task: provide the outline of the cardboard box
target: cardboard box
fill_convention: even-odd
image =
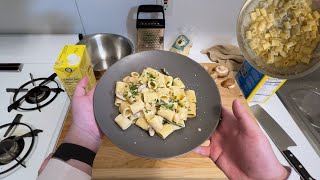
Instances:
[[[244,95],[247,100],[247,102],[256,103],[263,103],[267,102],[270,97],[286,82],[286,81],[287,80],[274,78],[263,74],[250,65],[246,60],[242,65],[239,71],[236,76],[236,80]]]
[[[86,90],[88,91],[96,84],[96,80],[92,67],[90,58],[86,49],[86,45],[68,45],[64,47],[55,63],[54,68],[55,71],[57,75],[62,83],[70,98],[72,98],[75,89],[79,81],[85,77],[86,75],[88,78],[89,82]]]

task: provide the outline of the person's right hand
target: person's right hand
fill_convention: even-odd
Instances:
[[[200,147],[195,152],[202,155],[210,157],[216,164],[226,175],[229,179],[254,179],[265,180],[286,179],[289,173],[279,162],[274,153],[268,140],[259,127],[243,108],[238,100],[233,101],[233,114],[225,108],[222,109],[222,119],[217,129],[211,137],[211,143],[209,147]]]

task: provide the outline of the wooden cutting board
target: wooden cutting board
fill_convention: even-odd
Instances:
[[[181,179],[227,179],[223,172],[208,158],[192,153],[176,158],[165,160],[158,160],[146,159],[134,156],[123,151],[114,145],[104,136],[103,142],[96,157],[93,167],[93,179],[97,180],[108,179],[147,179],[156,180],[176,178]],[[218,79],[216,82],[220,91],[222,101],[222,105],[231,110],[233,99],[239,99],[248,112],[252,115],[247,103],[238,85],[232,89],[228,89],[221,87],[221,82],[225,79]],[[63,129],[59,139],[58,145],[62,142],[70,126],[71,120],[71,113],[69,112]],[[208,63],[210,64],[200,64],[207,67],[210,74],[212,71],[218,64]],[[230,73],[227,78],[234,78],[234,73]]]

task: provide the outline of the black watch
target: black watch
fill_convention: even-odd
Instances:
[[[59,159],[63,161],[67,161],[71,159],[77,160],[87,164],[92,167],[96,154],[96,153],[91,150],[79,145],[68,143],[64,143],[60,145],[54,154],[53,157]]]

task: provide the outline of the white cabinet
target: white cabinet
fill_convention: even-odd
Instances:
[[[0,33],[83,33],[83,28],[78,11],[74,0],[2,0],[0,3]]]

